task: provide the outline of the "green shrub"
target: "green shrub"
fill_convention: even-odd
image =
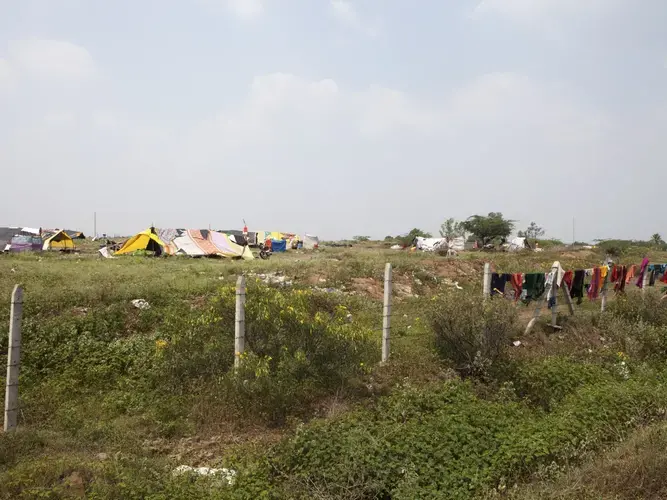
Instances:
[[[453,366],[462,376],[489,377],[499,364],[506,360],[508,347],[512,338],[519,336],[518,317],[515,306],[506,300],[489,300],[485,302],[481,297],[471,293],[457,293],[451,292],[434,299],[430,313],[430,322],[435,335],[435,347],[443,358],[452,362]]]
[[[662,414],[667,398],[667,389],[640,381],[611,381],[582,386],[553,405],[551,413],[514,402],[494,402],[478,399],[469,383],[450,382],[435,390],[406,389],[379,401],[375,408],[349,413],[337,419],[311,423],[275,448],[266,467],[256,470],[256,482],[271,482],[271,491],[288,492],[289,498],[423,498],[470,499],[489,489],[506,487],[537,472],[582,459],[605,443],[626,435],[627,431]]]
[[[524,362],[519,365],[511,380],[518,395],[548,410],[577,388],[584,385],[595,384],[609,381],[612,377],[610,373],[605,370],[600,366],[560,357],[552,357]]]
[[[667,326],[667,301],[661,300],[661,294],[651,290],[647,290],[645,294],[630,293],[618,296],[616,300],[610,303],[609,310],[610,313],[629,322],[643,322],[658,327]]]

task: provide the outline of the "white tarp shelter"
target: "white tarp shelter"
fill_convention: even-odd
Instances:
[[[526,243],[526,238],[520,237],[515,237],[509,242],[509,246],[508,247],[509,251],[519,251],[527,248]]]

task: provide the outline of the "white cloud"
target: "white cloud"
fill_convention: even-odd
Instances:
[[[340,23],[347,27],[363,33],[370,37],[375,37],[378,35],[378,31],[377,27],[363,21],[354,5],[350,1],[344,0],[330,0],[330,8],[333,15]]]
[[[8,59],[13,67],[22,72],[42,78],[70,81],[80,81],[89,79],[96,74],[96,67],[92,56],[85,48],[66,41],[34,39],[30,40],[17,40],[9,42],[8,51]]]
[[[227,0],[229,9],[237,16],[244,19],[249,19],[254,18],[260,15],[264,12],[264,6],[262,0]]]
[[[67,127],[74,125],[75,121],[75,115],[70,111],[56,111],[48,113],[44,116],[44,122],[49,126],[60,128]]]
[[[0,90],[12,88],[14,86],[16,79],[16,72],[7,59],[0,58]]]
[[[28,171],[41,172],[48,164],[54,173],[44,172],[45,180],[81,186],[94,178],[95,191],[81,200],[101,212],[114,213],[117,194],[127,189],[127,178],[132,178],[132,189],[163,193],[168,197],[178,192],[178,203],[140,206],[116,215],[109,232],[131,232],[146,220],[167,225],[235,224],[224,217],[239,217],[238,206],[253,225],[319,232],[331,238],[367,233],[379,236],[414,226],[436,229],[444,216],[464,217],[477,212],[500,210],[512,217],[532,216],[557,236],[566,237],[570,229],[556,227],[562,215],[554,214],[543,196],[554,189],[573,199],[588,199],[591,187],[624,158],[621,148],[654,151],[665,130],[665,121],[644,120],[658,129],[650,137],[635,129],[629,136],[625,126],[592,109],[567,86],[547,83],[514,73],[491,73],[435,96],[420,96],[379,85],[353,89],[331,79],[314,80],[287,73],[274,73],[255,77],[238,104],[192,122],[162,120],[151,123],[139,119],[129,110],[107,108],[104,103],[89,103],[87,121],[79,108],[75,116],[53,113],[48,120],[30,124],[0,140],[0,164],[9,166],[10,176]],[[307,194],[308,210],[295,210],[293,203],[275,203],[269,212],[260,204],[248,203],[248,193],[238,186],[249,186],[260,197],[269,192]],[[577,216],[578,224],[609,224],[599,231],[612,231],[614,221],[604,217],[605,204]],[[419,198],[419,217],[401,202],[410,192]],[[648,157],[639,169],[652,176],[655,161]],[[606,197],[624,196],[625,186],[617,193],[613,184],[606,191]],[[193,179],[201,179],[195,190],[178,190]],[[220,193],[224,193],[226,206],[237,208],[220,212]],[[0,200],[0,211],[10,207],[10,200]],[[224,219],[200,220],[207,213]],[[49,191],[40,194],[48,204]],[[58,225],[39,219],[37,224]]]
[[[475,15],[498,14],[520,21],[529,21],[554,16],[577,14],[587,12],[594,12],[606,8],[618,0],[480,0],[473,12]]]

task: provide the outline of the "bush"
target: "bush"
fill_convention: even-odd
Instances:
[[[632,293],[621,295],[614,301],[610,303],[609,312],[615,316],[623,319],[629,322],[644,322],[656,326],[667,326],[667,301],[661,300],[662,294],[650,289],[643,294]]]
[[[521,363],[512,378],[513,385],[517,394],[535,404],[549,410],[566,396],[574,391],[578,387],[589,384],[596,384],[606,382],[613,378],[609,372],[596,365],[579,362],[572,359],[560,357],[553,357]]]
[[[246,306],[246,351],[242,356],[241,368],[236,372],[230,371],[234,358],[234,287],[223,288],[208,313],[197,318],[188,325],[175,329],[171,328],[159,355],[160,363],[155,373],[160,378],[156,382],[174,391],[188,391],[202,383],[213,382],[218,399],[226,406],[237,409],[246,415],[258,415],[273,423],[281,423],[288,414],[301,414],[314,399],[332,391],[347,388],[378,356],[378,350],[369,330],[347,320],[348,310],[344,305],[335,305],[328,297],[304,290],[284,291],[262,286],[249,288]]]
[[[452,362],[455,369],[464,377],[468,376],[485,378],[491,375],[493,370],[506,359],[508,346],[511,340],[520,333],[516,308],[507,300],[493,300],[485,301],[474,294],[450,292],[435,299],[430,312],[430,320],[435,336],[435,347],[443,358]]]
[[[585,385],[568,395],[548,413],[516,402],[495,402],[478,399],[469,383],[450,382],[437,389],[425,390],[407,388],[379,401],[376,408],[349,413],[337,419],[313,423],[298,431],[294,437],[281,443],[270,455],[268,464],[257,474],[272,485],[271,490],[290,498],[423,498],[470,499],[492,488],[504,488],[539,471],[583,459],[603,444],[625,436],[629,429],[643,424],[662,413],[667,397],[666,388],[637,381],[612,381]]]

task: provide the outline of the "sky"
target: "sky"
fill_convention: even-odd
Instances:
[[[535,220],[549,236],[572,241],[574,219],[577,241],[601,238],[649,238],[655,231],[667,236],[664,213],[667,184],[667,2],[659,0],[217,0],[0,0],[0,226],[63,227],[91,232],[96,211],[98,233],[131,234],[149,227],[241,228],[244,218],[251,230],[273,230],[315,234],[329,240],[365,234],[377,238],[404,233],[415,227],[436,233],[443,220],[500,211],[521,229]]]

